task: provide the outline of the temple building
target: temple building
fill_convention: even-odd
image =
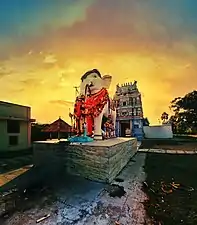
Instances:
[[[116,92],[114,98],[117,102],[117,109],[116,130],[116,135],[120,137],[130,136],[135,137],[140,141],[143,137],[143,109],[142,105],[141,94],[138,89],[137,86],[137,81],[134,81],[134,83],[127,83],[120,85],[118,84],[116,87]]]

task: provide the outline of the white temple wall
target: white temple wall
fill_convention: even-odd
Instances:
[[[145,136],[145,138],[156,139],[166,139],[173,138],[173,135],[172,128],[171,124],[166,124],[166,125],[150,126],[144,126],[143,128]]]

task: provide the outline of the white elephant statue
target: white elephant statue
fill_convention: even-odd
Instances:
[[[116,109],[114,101],[113,100],[109,98],[108,91],[107,91],[109,88],[112,80],[112,76],[106,75],[102,77],[99,71],[95,69],[94,69],[85,73],[81,78],[80,92],[80,96],[85,96],[86,101],[85,106],[85,108],[86,112],[92,110],[94,115],[92,119],[93,119],[93,129],[94,139],[97,140],[102,140],[102,131],[101,129],[103,116],[107,117],[108,119],[109,115],[114,125],[114,129],[115,131],[116,117]],[[87,123],[88,125],[88,120]]]

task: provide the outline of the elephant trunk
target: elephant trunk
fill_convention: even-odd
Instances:
[[[85,89],[85,97],[87,94],[91,95],[91,92],[90,87],[94,86],[93,85],[93,83],[91,82],[88,84],[86,84]]]

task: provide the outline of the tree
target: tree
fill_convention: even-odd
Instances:
[[[173,110],[174,114],[175,115],[171,116],[170,120],[173,125],[173,127],[177,133],[186,133],[189,131],[193,132],[191,133],[196,133],[197,131],[197,91],[194,91],[187,94],[183,97],[179,97],[174,99],[171,103],[171,104],[170,108]]]
[[[32,123],[31,128],[31,140],[34,141],[42,141],[47,139],[48,137],[49,139],[49,134],[42,132],[43,129],[47,126],[49,125],[47,124],[42,124],[36,123]]]
[[[165,112],[163,112],[161,116],[161,121],[162,119],[163,124],[167,122],[169,117],[169,115]]]

